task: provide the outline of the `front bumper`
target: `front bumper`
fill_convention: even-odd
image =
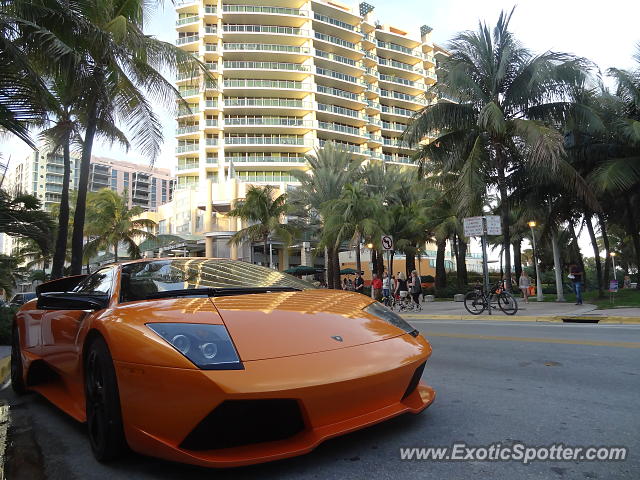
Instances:
[[[423,338],[405,335],[372,344],[314,354],[246,362],[244,371],[204,371],[192,369],[179,369],[115,362],[118,379],[126,438],[131,448],[141,453],[170,460],[210,467],[234,467],[276,460],[308,453],[324,440],[372,425],[407,412],[417,413],[428,407],[436,396],[432,388],[422,384],[403,398],[416,370],[431,355],[431,348]],[[292,399],[298,401],[304,420],[304,430],[286,439],[213,450],[190,450],[180,447],[183,441],[206,416],[225,400]]]

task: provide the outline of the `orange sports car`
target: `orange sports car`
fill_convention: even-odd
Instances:
[[[324,440],[375,424],[406,412],[419,413],[434,401],[435,391],[419,382],[432,347],[417,331],[396,314],[366,296],[350,292],[314,289],[311,284],[264,267],[223,259],[179,258],[140,260],[105,267],[88,276],[69,277],[42,284],[37,290],[37,298],[25,304],[15,316],[12,347],[12,382],[15,392],[36,391],[80,422],[87,422],[91,447],[98,461],[113,460],[128,447],[142,454],[208,467],[231,467],[270,461],[307,453]]]

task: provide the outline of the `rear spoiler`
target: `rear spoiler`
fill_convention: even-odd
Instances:
[[[50,292],[66,292],[70,291],[74,288],[83,280],[89,275],[86,274],[73,276],[65,277],[43,283],[37,286],[35,290],[38,297],[43,293]]]

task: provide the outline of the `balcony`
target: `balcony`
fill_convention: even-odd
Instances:
[[[425,71],[418,66],[394,60],[381,57],[378,57],[378,64],[390,68],[398,69],[407,72],[409,72],[415,75],[425,75]]]
[[[233,88],[280,89],[290,89],[297,90],[308,89],[310,85],[306,85],[299,81],[279,80],[241,79],[224,79],[224,89]]]
[[[361,53],[361,49],[356,43],[344,40],[338,37],[321,33],[315,30],[314,35],[315,40],[318,40],[329,44],[335,46],[340,47],[350,53]]]
[[[197,125],[189,125],[187,126],[179,126],[176,130],[176,135],[183,135],[197,133],[199,132],[199,126]]]
[[[381,97],[400,101],[410,103],[422,105],[427,105],[427,100],[422,96],[415,96],[391,90],[386,90],[382,89],[380,93]]]
[[[223,24],[223,32],[230,34],[240,33],[245,34],[265,34],[286,35],[308,37],[310,32],[308,30],[295,27],[281,26],[254,25]]]
[[[177,116],[179,117],[196,115],[200,112],[199,107],[197,104],[190,104],[188,109],[187,107],[181,106],[178,109]]]
[[[178,145],[175,150],[176,154],[195,153],[199,152],[199,143],[191,143],[187,144],[178,144]]]
[[[191,36],[187,36],[179,37],[176,41],[176,45],[178,45],[179,46],[198,42],[200,38],[199,35],[189,35]]]
[[[225,100],[225,108],[242,107],[258,107],[292,109],[303,109],[308,110],[312,108],[311,102],[305,102],[299,99],[260,98],[250,97],[243,98],[241,97],[227,97]]]
[[[355,127],[330,122],[318,121],[318,129],[328,130],[349,135],[354,136],[362,137],[363,135],[360,129]]]
[[[324,112],[329,113],[337,115],[346,116],[355,119],[366,121],[366,118],[363,112],[356,110],[328,104],[318,103],[318,112]]]
[[[223,5],[223,12],[228,13],[252,13],[263,14],[284,15],[299,16],[304,17],[308,15],[308,12],[296,8],[263,6],[255,5]]]
[[[195,87],[197,88],[179,88],[179,92],[181,97],[185,98],[186,97],[199,96],[200,92],[199,88]]]
[[[303,136],[293,135],[240,135],[236,136],[226,136],[224,141],[227,147],[238,146],[242,146],[246,148],[271,146],[275,146],[279,148],[292,148],[295,150],[307,151],[312,146],[311,142],[306,140]]]
[[[191,23],[195,23],[200,21],[200,17],[196,15],[192,16],[189,16],[181,18],[179,18],[176,22],[176,26],[181,26],[186,25]]]
[[[352,32],[358,32],[359,28],[355,26],[339,20],[334,18],[333,18],[314,12],[314,20],[320,21],[340,28]]]
[[[267,116],[255,117],[247,116],[249,117],[225,117],[225,127],[238,126],[266,126],[289,127],[302,127],[307,129],[312,128],[313,124],[311,120],[306,120],[300,117],[271,117]]]
[[[250,155],[228,156],[224,158],[227,163],[241,164],[264,163],[279,163],[300,165],[306,163],[305,156],[295,155],[290,156],[284,155],[255,154],[257,155]]]
[[[322,94],[330,95],[354,101],[355,102],[363,103],[361,98],[359,94],[331,87],[327,87],[322,85],[317,85],[316,88],[317,93]]]
[[[310,67],[307,65],[293,63],[275,62],[245,61],[224,61],[224,68],[227,69],[260,70],[272,70],[298,72],[310,72]]]
[[[351,144],[343,142],[338,142],[331,140],[319,139],[319,143],[320,147],[324,147],[327,141],[332,141],[336,147],[345,151],[355,154],[364,155],[363,150],[360,145]]]
[[[208,137],[207,136],[205,145],[208,146],[217,146],[219,145],[219,141],[218,137]]]
[[[231,52],[238,51],[242,52],[249,51],[262,51],[282,53],[287,53],[303,55],[310,55],[310,48],[301,46],[297,46],[278,44],[243,43],[226,43],[222,46],[225,52]]]

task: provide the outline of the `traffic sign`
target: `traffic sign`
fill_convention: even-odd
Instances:
[[[485,216],[486,219],[487,235],[493,235],[497,236],[502,235],[501,219],[500,216]]]
[[[482,236],[484,234],[483,221],[483,217],[479,216],[475,217],[470,217],[464,218],[463,223],[464,231],[464,235],[468,237],[478,236]]]
[[[381,239],[381,243],[384,251],[389,251],[393,250],[394,245],[393,241],[393,237],[390,235],[382,235]]]

